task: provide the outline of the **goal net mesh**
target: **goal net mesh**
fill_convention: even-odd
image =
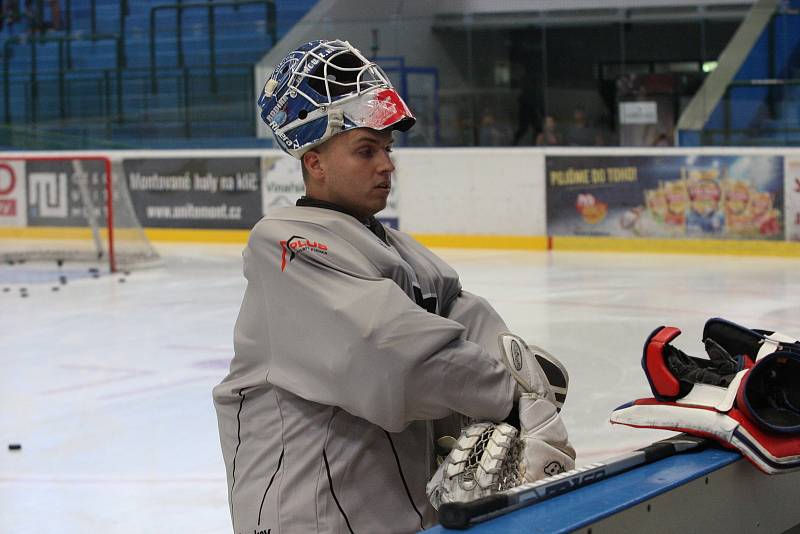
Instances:
[[[160,264],[159,255],[148,239],[136,216],[121,167],[104,157],[70,156],[44,157],[0,157],[0,259],[7,263],[31,261],[82,262],[94,263],[114,271],[135,269]]]

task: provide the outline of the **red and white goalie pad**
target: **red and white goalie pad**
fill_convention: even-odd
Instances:
[[[670,344],[680,333],[679,328],[659,326],[648,338],[644,346],[642,364],[654,397],[637,400],[619,407],[612,413],[611,422],[636,427],[668,429],[715,439],[727,447],[737,449],[762,471],[771,474],[800,470],[800,343],[794,338],[775,332],[747,328],[723,319],[713,318],[706,323],[702,336],[709,359],[691,357]]]

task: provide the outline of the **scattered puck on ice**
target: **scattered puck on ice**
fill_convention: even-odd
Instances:
[[[92,278],[99,278],[100,276],[101,275],[97,272],[93,272],[95,273],[92,273]]]
[[[125,276],[129,276],[130,275],[130,271],[123,271],[123,273]]]
[[[62,285],[68,284],[67,283],[67,278],[65,275],[61,275],[60,277],[59,275],[59,280]]]
[[[9,265],[13,266],[15,264],[14,260],[12,260],[8,259],[7,261],[6,259],[6,263]]]
[[[89,267],[88,272],[94,274],[100,273],[99,272],[98,268],[90,268]]]
[[[59,286],[54,286],[50,289],[54,292],[56,292],[60,290]]]
[[[9,292],[10,290],[10,288],[8,287],[4,287],[3,290],[3,292]]]
[[[17,450],[21,450],[21,444],[16,443],[12,443],[8,445],[8,449],[13,451]]]
[[[123,277],[123,278],[118,279],[119,283],[124,283],[126,282],[126,278]]]

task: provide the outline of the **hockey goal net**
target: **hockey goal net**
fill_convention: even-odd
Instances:
[[[104,265],[112,272],[159,264],[159,256],[145,234],[135,214],[123,175],[119,172],[114,172],[111,159],[101,156],[68,155],[48,156],[0,156],[0,259],[7,263],[30,261],[86,262]]]

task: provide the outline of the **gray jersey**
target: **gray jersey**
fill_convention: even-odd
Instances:
[[[425,485],[435,469],[434,438],[437,428],[459,414],[478,419],[500,420],[510,413],[515,382],[499,362],[496,334],[507,329],[493,309],[482,299],[461,290],[456,274],[448,265],[404,233],[386,229],[386,243],[351,216],[333,210],[310,207],[290,207],[273,211],[254,227],[244,254],[244,273],[248,283],[234,333],[235,353],[228,376],[213,391],[227,476],[234,533],[411,533],[436,522],[425,494]]]

